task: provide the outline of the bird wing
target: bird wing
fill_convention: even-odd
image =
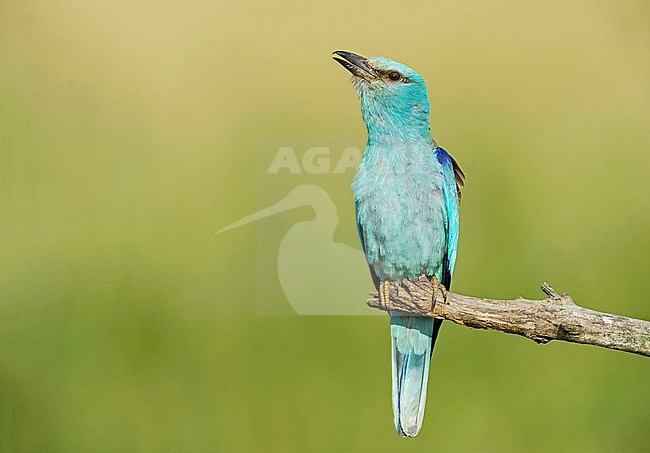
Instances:
[[[455,264],[458,244],[459,222],[459,207],[461,196],[461,188],[464,184],[465,175],[457,163],[445,149],[436,146],[435,151],[438,162],[441,164],[443,177],[443,195],[446,212],[446,231],[447,235],[446,246],[446,251],[443,264],[443,272],[441,282],[447,289],[450,287],[451,277]]]
[[[464,173],[455,159],[451,155],[447,153],[447,154],[451,160],[453,169],[458,201],[459,205],[462,197],[461,189],[464,185],[465,177]]]

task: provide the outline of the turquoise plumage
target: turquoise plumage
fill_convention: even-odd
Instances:
[[[375,285],[379,288],[382,281],[424,276],[437,279],[448,289],[457,255],[460,190],[464,175],[452,157],[432,139],[429,130],[429,104],[426,86],[422,77],[409,67],[383,57],[366,58],[349,52],[337,51],[334,58],[353,74],[353,82],[360,96],[362,115],[368,131],[368,142],[353,184],[358,232]],[[390,312],[392,346],[392,399],[395,428],[400,435],[411,437],[419,433],[423,420],[431,353],[441,321],[423,317],[405,316]]]

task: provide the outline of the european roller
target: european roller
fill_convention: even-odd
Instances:
[[[375,285],[383,299],[389,296],[387,281],[400,281],[425,275],[436,285],[442,284],[448,290],[456,261],[459,227],[460,188],[463,184],[464,174],[453,158],[432,139],[430,132],[429,118],[430,106],[425,83],[422,77],[410,67],[383,57],[365,57],[345,51],[336,51],[333,58],[353,74],[353,83],[360,97],[362,117],[367,127],[368,141],[352,186],[354,194],[357,227],[361,243]],[[390,312],[392,356],[392,402],[395,428],[400,436],[415,437],[421,429],[424,413],[431,354],[442,320]]]

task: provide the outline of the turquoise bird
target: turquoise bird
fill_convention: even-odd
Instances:
[[[367,127],[368,141],[352,186],[354,194],[358,233],[374,283],[383,299],[388,297],[387,281],[394,281],[426,275],[436,285],[442,284],[448,290],[456,260],[459,228],[460,188],[463,184],[464,174],[456,162],[430,135],[429,115],[430,107],[425,83],[422,77],[410,67],[383,57],[364,57],[347,51],[336,51],[333,58],[353,74],[353,83],[360,97],[362,116]],[[420,431],[423,420],[431,353],[442,321],[390,312],[392,354],[392,401],[395,428],[400,436],[413,437]]]

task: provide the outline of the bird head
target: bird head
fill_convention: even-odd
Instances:
[[[413,69],[403,64],[384,57],[366,57],[346,51],[336,51],[333,58],[350,72],[353,76],[353,81],[361,100],[362,114],[371,136],[375,133],[380,134],[429,134],[429,124],[428,119],[430,108],[426,85],[422,77]]]

